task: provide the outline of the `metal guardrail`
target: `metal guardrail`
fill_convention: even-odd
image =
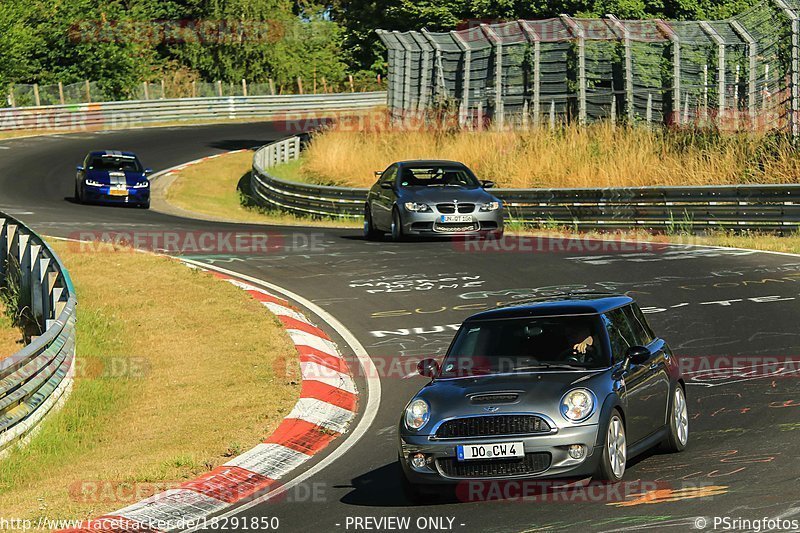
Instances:
[[[543,225],[565,226],[579,230],[604,229],[650,229],[670,231],[687,231],[716,228],[788,232],[800,230],[800,185],[739,185],[729,186],[650,187],[582,189],[492,189],[492,193],[503,201],[507,220]],[[297,158],[302,143],[297,136],[264,147],[257,151],[254,157],[251,185],[255,199],[263,206],[302,215],[342,218],[361,218],[368,189],[322,186],[293,182],[276,178],[268,173],[269,167]]]
[[[64,130],[115,129],[164,122],[198,120],[229,120],[271,118],[285,120],[288,130],[304,131],[308,113],[313,110],[315,116],[320,116],[327,112],[363,110],[386,105],[386,92],[354,93],[293,95],[241,96],[109,102],[104,102],[75,105],[60,105],[4,109],[0,109],[0,130]]]
[[[64,401],[72,387],[75,349],[76,301],[74,286],[67,271],[57,256],[39,236],[20,222],[0,212],[0,287],[13,291],[18,310],[24,310],[42,329],[43,333],[18,352],[0,361],[0,455],[9,451],[10,446],[30,433],[53,407]]]

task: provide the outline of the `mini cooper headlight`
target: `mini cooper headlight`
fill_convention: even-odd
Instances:
[[[138,182],[132,187],[137,188],[145,188],[149,186],[149,182],[148,180],[145,180],[143,181]]]
[[[574,422],[585,420],[593,413],[595,404],[594,394],[586,388],[579,388],[569,392],[562,397],[560,409],[563,416],[568,420]]]
[[[89,179],[86,179],[84,183],[89,186],[100,187],[105,185],[97,181]]]
[[[405,416],[405,423],[407,427],[412,430],[418,430],[424,426],[428,421],[430,417],[429,407],[427,402],[421,399],[415,399],[407,406]]]
[[[485,212],[498,210],[500,207],[500,202],[496,201],[492,201],[481,205],[479,210]]]
[[[422,203],[410,202],[406,202],[404,205],[405,209],[412,212],[425,212],[430,211],[430,207],[426,204]]]

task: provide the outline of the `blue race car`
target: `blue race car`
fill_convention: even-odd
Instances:
[[[136,155],[130,152],[112,151],[96,151],[90,153],[86,156],[82,165],[78,166],[75,184],[75,197],[80,203],[101,202],[136,205],[145,208],[150,208],[150,184],[148,176],[152,171],[148,168],[144,168]]]

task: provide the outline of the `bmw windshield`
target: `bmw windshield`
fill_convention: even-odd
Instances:
[[[580,370],[606,368],[609,364],[609,358],[605,348],[599,316],[561,316],[486,320],[466,323],[460,330],[441,366],[440,378],[550,370]]]
[[[405,167],[402,169],[399,182],[402,187],[458,187],[474,189],[480,187],[480,184],[476,177],[466,168],[459,166],[416,166],[412,167]]]

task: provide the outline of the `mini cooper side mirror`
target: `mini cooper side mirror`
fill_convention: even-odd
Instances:
[[[482,187],[485,189],[491,188],[495,187],[495,183],[493,181],[487,180],[485,180],[481,182]]]
[[[434,378],[439,372],[439,367],[438,362],[434,359],[428,358],[422,360],[418,362],[417,366],[417,370],[420,375],[425,377]]]
[[[647,348],[643,346],[633,346],[628,349],[626,353],[626,357],[632,364],[639,365],[643,364],[650,358],[651,354]]]
[[[381,188],[390,190],[393,189],[393,186],[391,182],[381,182],[380,185]]]

